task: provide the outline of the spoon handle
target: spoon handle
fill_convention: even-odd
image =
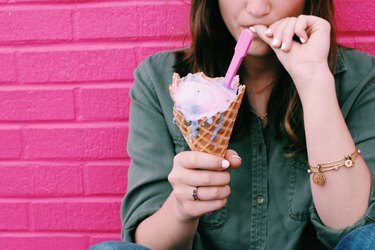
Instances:
[[[253,33],[248,29],[246,29],[242,31],[235,47],[235,52],[232,59],[224,80],[228,88],[232,87],[231,86],[231,83],[234,77],[237,72],[239,67],[242,62],[243,59],[246,55],[249,49],[250,45],[253,40]]]

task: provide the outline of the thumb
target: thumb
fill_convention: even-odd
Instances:
[[[242,160],[240,156],[238,155],[236,151],[229,149],[228,149],[224,157],[225,159],[229,161],[231,169],[232,168],[239,168],[241,166]]]

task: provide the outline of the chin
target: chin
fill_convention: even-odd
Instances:
[[[249,50],[248,55],[259,57],[266,56],[270,56],[268,55],[274,54],[274,52],[270,46],[265,43],[258,43],[254,42],[251,46]]]

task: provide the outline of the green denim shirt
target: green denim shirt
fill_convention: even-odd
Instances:
[[[229,148],[236,150],[243,159],[241,167],[230,171],[231,177],[231,194],[225,207],[211,214],[201,217],[192,249],[332,249],[342,237],[355,228],[375,221],[375,197],[372,189],[368,211],[365,216],[354,225],[342,230],[333,230],[323,225],[314,207],[307,170],[307,157],[305,152],[293,158],[284,158],[285,141],[275,139],[268,129],[263,130],[260,122],[252,112],[252,118],[247,132],[238,140],[231,140]],[[122,204],[123,240],[134,241],[134,232],[140,222],[157,211],[167,198],[172,190],[167,178],[172,168],[174,156],[178,153],[189,149],[181,133],[173,121],[172,109],[173,105],[168,88],[171,82],[175,60],[173,51],[153,55],[142,62],[135,72],[135,82],[130,92],[131,104],[128,145],[128,152],[131,158],[131,163],[128,175],[128,190]],[[363,157],[371,171],[373,185],[375,178],[375,58],[353,50],[339,48],[337,66],[335,75],[337,95],[341,109],[356,145],[361,151]]]

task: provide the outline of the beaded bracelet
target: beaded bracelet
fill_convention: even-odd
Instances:
[[[317,167],[312,167],[314,166],[309,165],[309,169],[307,171],[308,174],[313,174],[312,178],[313,182],[317,185],[322,186],[326,183],[326,179],[324,173],[324,172],[332,170],[337,170],[341,167],[345,166],[345,167],[349,168],[353,167],[355,163],[355,159],[360,155],[360,151],[361,150],[357,149],[350,155],[344,156],[344,159],[339,160],[317,165]]]

